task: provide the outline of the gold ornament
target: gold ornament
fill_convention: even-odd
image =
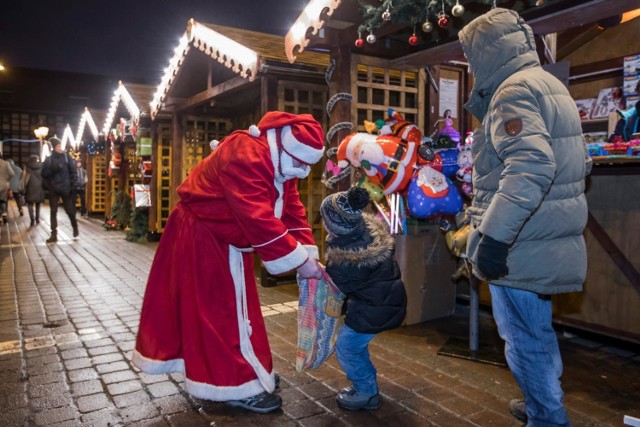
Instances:
[[[464,6],[463,6],[458,3],[452,8],[452,15],[456,17],[459,17],[463,15],[465,11],[465,10]]]
[[[430,21],[426,20],[422,25],[422,27],[421,27],[423,32],[430,33],[433,29],[433,25]]]

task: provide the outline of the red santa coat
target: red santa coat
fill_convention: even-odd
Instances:
[[[153,374],[184,372],[186,390],[195,397],[218,401],[242,399],[265,391],[272,392],[275,388],[272,359],[256,286],[252,251],[256,250],[269,273],[276,274],[292,270],[303,264],[310,255],[317,258],[317,250],[296,186],[296,179],[284,181],[277,174],[279,158],[274,138],[254,138],[242,130],[233,134],[221,142],[214,152],[196,166],[178,190],[180,201],[170,215],[151,268],[144,299],[133,362],[144,372]]]

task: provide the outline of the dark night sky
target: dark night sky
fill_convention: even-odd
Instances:
[[[0,62],[7,67],[24,67],[105,75],[124,80],[130,79],[155,84],[161,79],[162,72],[186,27],[189,17],[204,23],[212,23],[280,35],[284,35],[307,4],[308,0],[25,0],[3,0],[0,9]]]

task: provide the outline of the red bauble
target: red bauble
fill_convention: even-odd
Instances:
[[[438,26],[441,28],[446,28],[448,24],[449,20],[447,16],[445,15],[443,15],[438,18]]]
[[[355,46],[358,48],[362,48],[364,45],[364,40],[362,38],[358,38],[355,42]]]
[[[418,43],[418,37],[414,34],[409,37],[408,41],[411,46],[416,46]]]

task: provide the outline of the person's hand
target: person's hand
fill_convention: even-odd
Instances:
[[[323,269],[320,263],[316,260],[311,257],[306,258],[308,259],[296,270],[302,279],[308,279],[313,278],[320,279],[323,277],[322,272],[323,274]]]
[[[487,235],[482,235],[477,251],[477,263],[476,268],[483,278],[490,281],[497,279],[508,274],[507,259],[509,249],[507,244],[496,240]]]

